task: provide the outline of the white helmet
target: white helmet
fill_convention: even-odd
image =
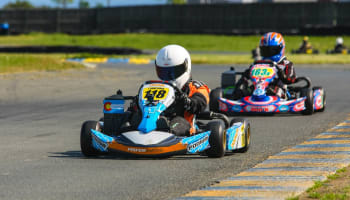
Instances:
[[[342,37],[338,37],[336,40],[336,44],[339,45],[339,44],[343,44],[343,38]]]
[[[187,50],[181,46],[177,45],[167,45],[161,49],[158,53],[156,57],[155,65],[157,74],[160,79],[166,81],[173,81],[180,90],[184,86],[186,82],[188,82],[191,76],[191,61],[190,56]]]

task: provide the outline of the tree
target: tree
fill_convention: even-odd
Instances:
[[[168,4],[186,4],[187,2],[187,0],[167,0]]]
[[[34,7],[31,3],[26,0],[16,0],[14,3],[10,2],[3,6],[5,7],[2,8],[7,9],[27,9],[34,8]]]
[[[98,8],[103,8],[105,6],[101,3],[97,3],[95,7]]]
[[[52,0],[53,2],[59,5],[62,5],[63,8],[66,8],[68,3],[69,4],[70,4],[74,2],[74,0]]]
[[[89,8],[90,6],[88,1],[84,0],[80,0],[79,3],[79,8]]]

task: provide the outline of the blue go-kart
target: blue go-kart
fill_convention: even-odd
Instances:
[[[104,117],[97,121],[87,121],[83,123],[81,130],[81,135],[80,140],[82,153],[86,156],[97,156],[109,154],[120,155],[127,155],[151,157],[165,157],[182,154],[197,154],[206,155],[210,157],[223,157],[227,151],[244,152],[248,150],[250,143],[250,123],[244,119],[234,119],[230,121],[225,114],[210,112],[206,112],[196,116],[196,133],[190,136],[177,136],[171,133],[170,129],[164,128],[164,121],[160,124],[160,119],[163,119],[166,112],[176,100],[181,91],[170,82],[162,81],[147,81],[141,87],[137,96],[123,96],[121,91],[118,91],[116,95],[111,96],[104,99]],[[131,126],[129,120],[133,111],[124,110],[125,101],[132,100],[141,112],[141,119],[136,127]],[[204,120],[211,120],[204,124]],[[161,129],[159,125],[163,124]]]

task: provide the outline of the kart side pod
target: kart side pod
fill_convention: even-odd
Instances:
[[[222,73],[221,78],[221,88],[225,88],[224,89],[228,87],[233,86],[236,84],[236,73],[234,67],[230,67],[230,70],[228,70]]]
[[[126,100],[131,100],[135,97],[127,96],[123,96],[122,91],[118,90],[115,95],[110,96],[105,98],[103,102],[103,107],[104,119],[103,117],[104,125],[104,132],[109,134],[110,135],[116,135],[120,132],[120,128],[127,120],[130,113],[124,111],[125,103]]]

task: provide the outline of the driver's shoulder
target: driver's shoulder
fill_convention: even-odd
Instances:
[[[202,86],[207,86],[204,82],[197,80],[191,80],[189,83],[190,86],[193,86],[198,89],[199,88],[204,87]]]

